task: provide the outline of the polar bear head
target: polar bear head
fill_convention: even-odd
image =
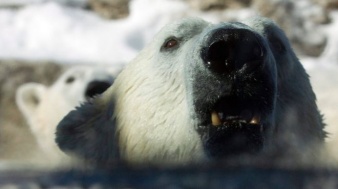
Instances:
[[[325,135],[322,121],[315,102],[315,97],[304,69],[293,52],[285,35],[272,21],[262,18],[257,18],[245,21],[243,23],[235,22],[212,24],[197,18],[190,18],[181,20],[166,26],[156,35],[154,39],[120,74],[113,85],[101,96],[69,113],[58,125],[56,140],[60,148],[66,152],[70,152],[100,165],[104,165],[116,159],[121,159],[133,163],[178,164],[196,162],[221,158],[235,157],[245,154],[258,154],[275,149],[282,154],[286,151],[302,151],[306,148],[311,148],[312,144],[322,141]]]
[[[59,77],[52,86],[48,87],[42,84],[36,83],[30,83],[24,84],[17,89],[16,98],[17,105],[27,121],[33,134],[42,150],[50,157],[54,158],[58,157],[59,150],[56,145],[55,140],[55,130],[58,123],[70,110],[77,106],[82,102],[95,96],[100,94],[112,84],[118,72],[119,68],[111,67],[110,68],[82,65],[84,66],[74,66],[70,68]]]

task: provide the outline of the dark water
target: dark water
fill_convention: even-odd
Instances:
[[[162,168],[142,168],[136,169],[134,168],[120,167],[108,170],[79,170],[47,172],[48,171],[13,171],[0,173],[0,188],[26,188],[85,188],[168,188],[172,189],[189,188],[228,188],[235,189],[239,188],[262,189],[266,188],[281,189],[306,188],[338,188],[338,170],[325,168],[307,169],[288,169],[268,167],[236,166],[224,168],[221,166],[214,166],[212,167],[198,167],[172,168],[160,169]]]

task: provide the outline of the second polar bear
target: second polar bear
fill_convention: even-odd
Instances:
[[[52,86],[48,87],[42,84],[36,83],[28,83],[21,86],[17,89],[16,99],[19,109],[23,114],[27,121],[34,136],[44,155],[48,157],[48,161],[57,164],[59,163],[56,161],[62,161],[63,153],[61,153],[55,142],[55,137],[56,127],[58,123],[68,112],[88,99],[100,94],[108,88],[113,82],[120,69],[119,66],[114,67],[82,65],[84,66],[75,66],[71,67],[59,77]]]

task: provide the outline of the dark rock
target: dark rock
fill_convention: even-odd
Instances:
[[[228,8],[241,8],[250,6],[252,0],[186,0],[193,8],[204,11],[216,10],[220,10]]]
[[[108,19],[115,19],[124,18],[128,16],[129,14],[129,0],[89,0],[88,3],[88,8],[99,14],[102,17]]]

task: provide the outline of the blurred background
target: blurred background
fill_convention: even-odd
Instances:
[[[15,100],[16,89],[23,84],[29,82],[37,82],[48,86],[55,82],[69,67],[84,64],[89,65],[118,66],[127,64],[153,37],[165,24],[184,17],[199,17],[214,23],[225,21],[236,21],[259,15],[271,18],[284,30],[292,44],[300,60],[309,73],[318,100],[319,108],[324,115],[325,121],[328,125],[326,129],[330,134],[327,140],[335,146],[338,141],[338,88],[338,0],[192,0],[0,0],[0,158],[10,159],[15,158],[19,159],[29,155],[37,145],[24,117],[17,107]]]

